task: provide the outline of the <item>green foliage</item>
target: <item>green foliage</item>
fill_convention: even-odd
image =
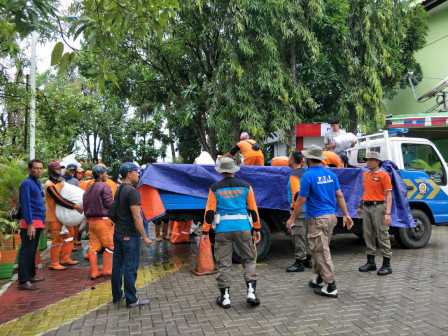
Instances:
[[[8,220],[12,220],[12,211],[19,203],[19,188],[21,183],[27,176],[27,165],[23,157],[2,157],[0,160],[0,217]]]
[[[415,159],[414,158],[412,167],[424,169],[426,171],[433,171],[442,172],[442,168],[441,163],[440,161],[436,162],[432,165],[429,164],[425,161],[421,159]]]

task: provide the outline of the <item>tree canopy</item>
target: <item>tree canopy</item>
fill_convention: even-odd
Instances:
[[[216,156],[218,152],[225,152],[238,140],[240,131],[247,131],[260,142],[274,132],[295,149],[295,123],[326,121],[329,116],[338,115],[353,131],[359,123],[364,131],[376,130],[384,125],[384,97],[393,96],[409,70],[421,77],[421,70],[414,57],[415,52],[424,46],[427,27],[425,21],[426,13],[420,5],[413,6],[407,1],[379,0],[216,0],[206,1],[144,0],[104,1],[82,0],[73,1],[70,14],[78,20],[64,21],[56,10],[55,1],[43,0],[32,2],[2,0],[0,18],[4,33],[0,33],[2,87],[1,96],[0,153],[17,153],[23,140],[22,130],[26,124],[24,111],[30,94],[23,87],[23,70],[27,65],[18,43],[36,28],[45,36],[54,39],[82,38],[81,48],[77,49],[58,43],[53,51],[51,60],[58,72],[50,71],[40,76],[41,87],[38,92],[38,155],[53,158],[75,150],[76,144],[84,148],[88,159],[113,162],[130,153],[143,162],[150,162],[166,154],[166,150],[178,151],[184,162],[192,162],[202,149]],[[13,68],[17,78],[10,74]]]

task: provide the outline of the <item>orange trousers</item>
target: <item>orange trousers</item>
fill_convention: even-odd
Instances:
[[[95,254],[104,248],[107,248],[112,253],[114,249],[113,237],[114,229],[114,223],[109,219],[102,219],[100,220],[89,220],[89,230],[90,234],[89,243],[89,255]]]
[[[252,157],[244,158],[244,165],[260,166],[264,166],[264,157],[262,156],[256,156]]]
[[[64,241],[67,242],[73,241],[74,233],[74,227],[70,226],[66,226],[69,232],[68,234],[61,235],[59,234],[61,230],[63,224],[62,223],[58,221],[53,221],[55,222],[48,222],[50,229],[51,236],[52,246],[58,246],[62,245]]]

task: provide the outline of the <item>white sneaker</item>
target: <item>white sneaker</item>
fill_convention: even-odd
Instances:
[[[318,295],[325,296],[333,298],[337,298],[338,296],[338,294],[335,283],[330,283],[332,284],[326,284],[321,288],[316,288],[314,289],[314,293]]]

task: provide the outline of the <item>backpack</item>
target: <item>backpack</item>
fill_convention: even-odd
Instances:
[[[124,186],[122,184],[122,187],[121,185],[116,193],[116,196],[113,203],[110,206],[108,210],[108,214],[110,218],[114,223],[117,221],[118,217],[118,210],[120,199],[120,193]]]
[[[250,143],[252,147],[252,150],[257,151],[261,150],[261,146],[257,143],[255,142],[253,143],[247,140],[245,141],[249,143]]]

